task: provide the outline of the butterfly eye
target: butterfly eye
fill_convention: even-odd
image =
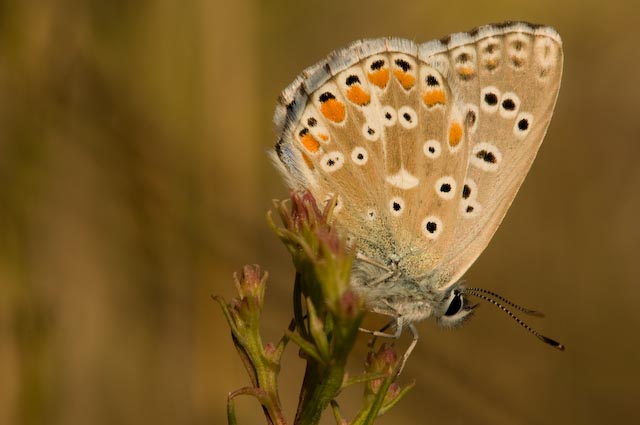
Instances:
[[[458,327],[468,319],[473,312],[473,306],[467,306],[463,294],[458,289],[454,289],[446,300],[443,301],[443,306],[444,313],[437,319],[438,325],[445,327]]]
[[[450,316],[454,316],[456,314],[461,310],[463,306],[463,302],[462,297],[459,293],[454,293],[454,295],[448,306],[447,310],[444,315],[450,317]]]

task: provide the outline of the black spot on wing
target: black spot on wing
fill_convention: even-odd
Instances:
[[[396,59],[395,62],[396,65],[404,71],[402,72],[407,72],[411,69],[411,65],[405,60],[403,59]]]
[[[378,70],[382,68],[385,64],[385,61],[381,59],[374,61],[370,66],[371,70]]]
[[[323,92],[319,97],[319,101],[323,103],[331,99],[335,99],[335,95],[334,95],[330,92]]]
[[[357,75],[349,75],[346,80],[346,82],[345,82],[347,86],[350,86],[357,83],[362,83]]]
[[[483,160],[483,161],[494,164],[498,161],[495,155],[491,152],[483,149],[477,152],[476,157]]]

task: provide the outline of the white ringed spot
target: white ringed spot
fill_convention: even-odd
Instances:
[[[435,159],[439,157],[441,153],[441,146],[439,141],[432,139],[427,141],[423,144],[423,149],[424,155],[431,159]]]
[[[507,92],[503,94],[500,104],[500,116],[504,118],[513,118],[517,113],[519,109],[520,105],[520,99],[515,93],[511,92]]]
[[[374,126],[370,124],[365,122],[363,125],[362,130],[362,134],[365,138],[366,139],[370,141],[376,141],[379,139],[380,135],[380,130]]]
[[[482,210],[482,206],[474,199],[469,199],[461,201],[460,206],[460,211],[464,218],[472,218],[478,216]]]
[[[428,216],[422,221],[421,226],[422,231],[425,236],[429,239],[433,240],[438,238],[442,232],[443,228],[442,221],[438,217],[434,216]]]
[[[534,45],[533,49],[536,60],[543,68],[549,68],[557,63],[558,51],[557,47],[554,42],[550,39],[546,37],[539,37],[534,41]]]
[[[365,148],[361,147],[358,147],[354,148],[351,154],[351,158],[354,163],[358,165],[364,165],[367,163],[368,159],[368,153]]]
[[[474,199],[477,197],[478,191],[476,182],[473,179],[469,178],[465,178],[464,183],[461,194],[463,200],[470,199]]]
[[[454,178],[450,176],[445,176],[438,179],[435,184],[435,188],[437,195],[446,200],[453,199],[456,195],[456,191],[457,187],[456,182]]]
[[[388,127],[395,125],[397,120],[397,115],[396,110],[392,107],[388,105],[381,108],[381,112],[382,120],[383,124]]]
[[[492,113],[496,112],[499,106],[499,102],[501,97],[501,92],[494,86],[487,86],[482,89],[480,98],[481,100],[481,109],[488,113]]]
[[[491,172],[495,172],[498,168],[502,160],[502,154],[496,146],[487,142],[482,142],[477,144],[473,147],[470,159],[471,164],[485,171]]]
[[[323,170],[330,173],[336,171],[341,168],[344,164],[344,157],[342,153],[338,151],[331,151],[323,156],[320,162],[321,166]]]
[[[398,119],[400,123],[403,127],[408,129],[412,129],[417,126],[418,122],[418,117],[414,109],[408,106],[403,106],[398,109]]]
[[[465,117],[466,123],[470,133],[472,134],[476,132],[478,126],[479,110],[478,106],[470,103],[466,105],[466,113]]]
[[[529,113],[525,112],[521,112],[517,117],[514,124],[513,131],[516,137],[520,139],[524,139],[530,131],[533,123],[533,115]]]

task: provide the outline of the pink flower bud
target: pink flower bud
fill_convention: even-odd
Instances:
[[[260,307],[262,306],[266,280],[268,276],[266,272],[262,273],[259,265],[245,265],[240,273],[235,273],[234,278],[236,282],[236,286],[241,299],[247,298]]]

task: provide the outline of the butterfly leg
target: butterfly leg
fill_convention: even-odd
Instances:
[[[374,331],[362,328],[358,329],[361,331],[373,335],[373,338],[369,341],[368,345],[370,348],[374,346],[377,337],[382,337],[395,339],[399,339],[402,333],[405,323],[401,316],[390,321],[378,331]],[[412,334],[412,340],[409,346],[403,355],[396,373],[396,378],[402,372],[409,357],[416,346],[419,338],[417,330],[414,324],[408,322],[407,326]],[[384,332],[395,323],[396,327],[395,333],[390,333]]]
[[[398,320],[394,318],[387,323],[380,329],[377,331],[375,331],[363,328],[359,328],[359,331],[370,334],[373,336],[367,344],[369,348],[372,348],[375,344],[377,337],[381,337],[397,339],[399,338],[401,333],[402,329],[401,327],[396,327],[396,331],[393,334],[385,332],[388,328],[397,323]]]
[[[402,357],[402,361],[398,370],[395,377],[399,376],[412,352],[416,346],[418,341],[418,332],[413,323],[408,323],[408,327],[412,335],[412,341]]]
[[[393,272],[393,269],[390,268],[370,258],[359,252],[356,254],[356,258],[364,262],[378,267],[389,272]]]

